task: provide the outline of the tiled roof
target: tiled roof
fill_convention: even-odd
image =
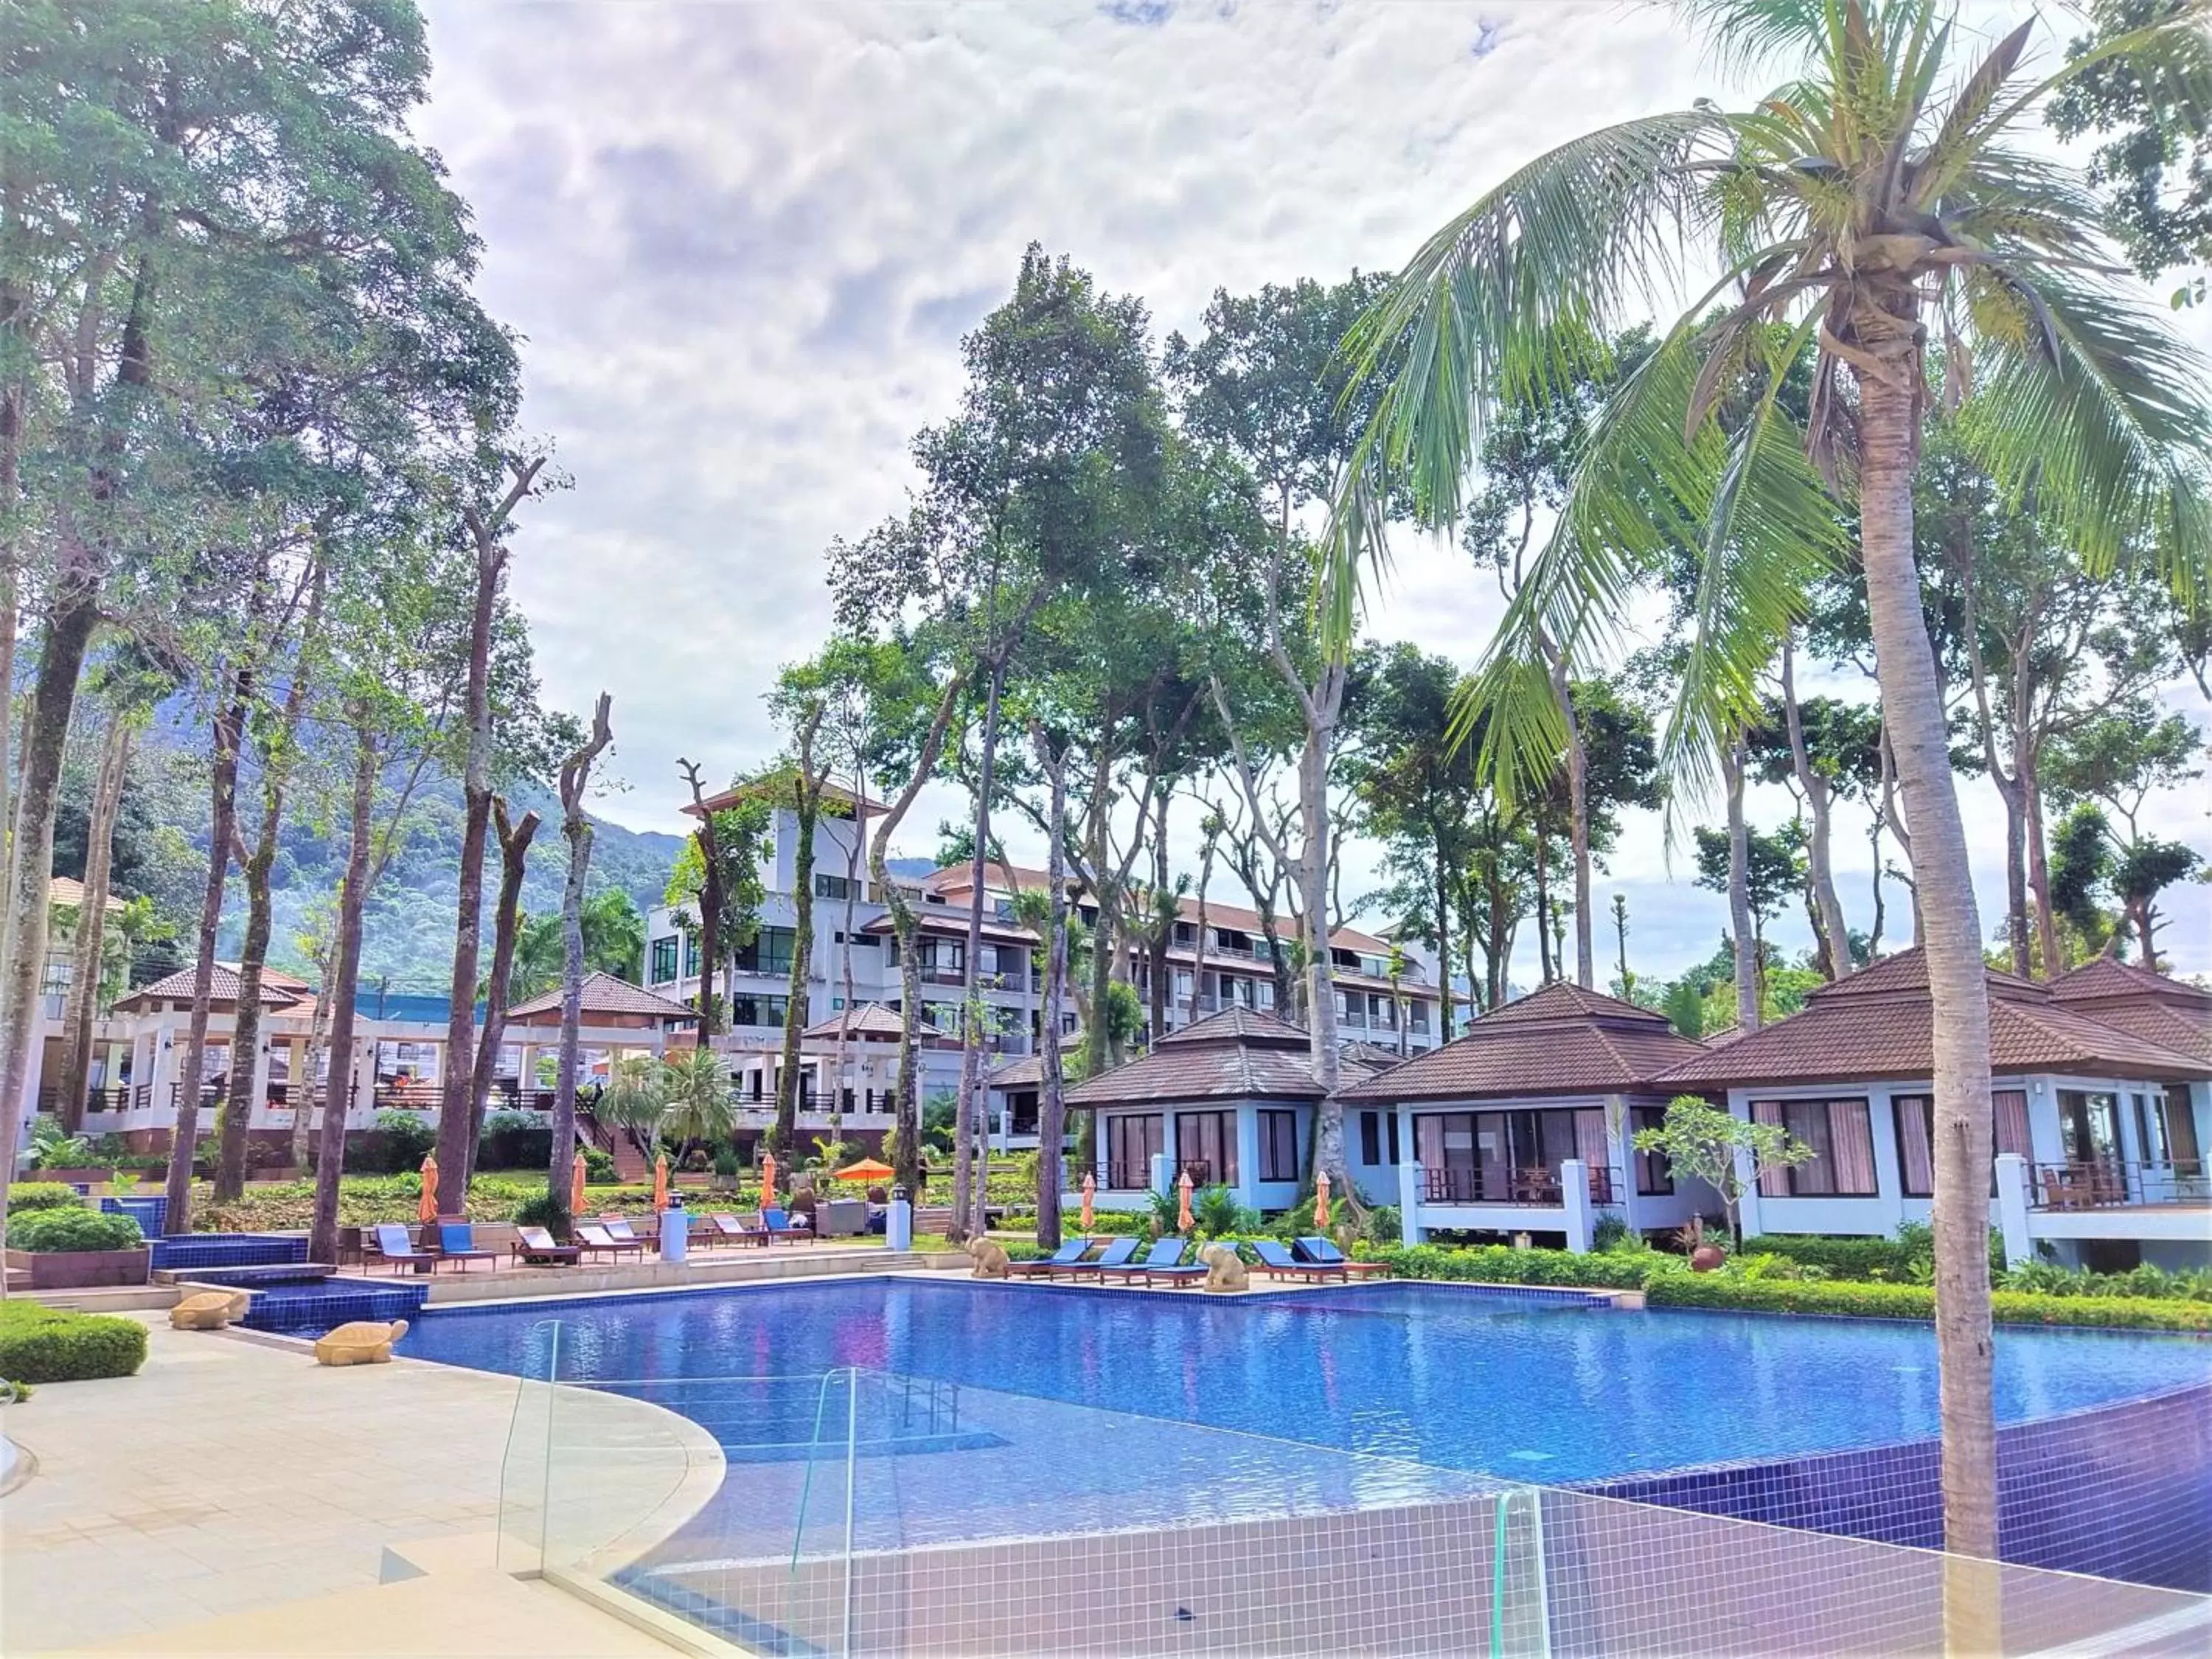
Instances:
[[[902,1034],[899,1013],[873,1001],[837,1012],[830,1018],[805,1029],[802,1037],[835,1038],[843,1030],[847,1035],[896,1039]],[[925,1020],[919,1023],[921,1035],[937,1035]]]
[[[2103,1024],[2212,1064],[2212,991],[2108,957],[2100,957],[2050,982],[2048,991],[2051,1000],[2090,1016]]]
[[[61,876],[50,877],[49,905],[81,908],[84,902],[85,891],[82,883],[76,879]],[[105,903],[105,909],[109,912],[118,912],[126,908],[126,902],[110,894]]]
[[[1642,1091],[1661,1073],[1701,1052],[1698,1045],[1674,1032],[1662,1014],[1560,981],[1482,1016],[1455,1040],[1343,1091],[1346,1100],[1517,1098]]]
[[[1237,1006],[1163,1037],[1146,1056],[1082,1083],[1067,1092],[1067,1104],[1083,1108],[1206,1099],[1320,1099],[1324,1091],[1313,1076],[1307,1032],[1269,1013]]]
[[[916,908],[914,914],[917,929],[939,936],[965,938],[969,920],[965,907],[957,909]],[[988,915],[981,924],[981,936],[991,943],[1017,943],[1035,946],[1039,939],[1034,930],[996,921]],[[896,931],[890,915],[882,915],[866,924],[860,931],[872,934],[890,935]]]
[[[194,994],[195,969],[187,967],[118,999],[114,1006],[119,1010],[135,1010],[164,1000],[190,1003]],[[264,971],[258,1000],[264,1008],[290,1009],[303,1000],[300,993],[287,988],[300,983],[283,975],[272,975]],[[233,964],[215,963],[210,975],[210,1004],[235,1004],[240,992],[240,974]]]
[[[1658,1079],[1662,1085],[1704,1088],[1833,1080],[1927,1078],[1933,1073],[1932,1008],[1922,954],[1916,949],[1899,953],[1810,994],[1804,1010],[1717,1049],[1708,1049]],[[2151,1079],[2204,1074],[2203,1060],[2054,1000],[2045,987],[1991,969],[1989,974],[1992,1068],[2002,1074],[2039,1070],[2069,1070]]]
[[[670,1020],[696,1020],[697,1010],[629,983],[600,970],[586,975],[581,986],[581,1011],[584,1023],[589,1024],[592,1016],[651,1016]],[[512,1022],[549,1012],[560,1014],[563,994],[559,987],[510,1007],[506,1017]]]

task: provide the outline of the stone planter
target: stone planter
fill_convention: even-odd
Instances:
[[[7,1268],[16,1286],[34,1291],[147,1285],[149,1280],[150,1248],[144,1245],[112,1251],[30,1252],[10,1249],[6,1252]]]
[[[32,1172],[26,1179],[37,1182],[49,1182],[75,1185],[97,1185],[111,1182],[114,1171],[106,1166],[78,1166],[64,1168],[43,1169]]]

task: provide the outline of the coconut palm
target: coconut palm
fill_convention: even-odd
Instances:
[[[2124,54],[2164,105],[2212,107],[2212,56],[2198,0],[2043,79],[2027,72],[2033,21],[1990,46],[1936,0],[1684,0],[1681,9],[1732,68],[1790,76],[1756,106],[1735,113],[1708,101],[1594,131],[1527,164],[1428,240],[1346,344],[1362,369],[1389,380],[1334,515],[1322,605],[1334,639],[1346,640],[1361,580],[1381,556],[1382,501],[1405,489],[1441,522],[1457,516],[1492,411],[1602,367],[1604,340],[1688,289],[1695,296],[1648,359],[1624,379],[1594,424],[1559,521],[1479,672],[1470,711],[1484,714],[1486,755],[1506,783],[1549,775],[1565,739],[1542,669],[1545,641],[1583,656],[1610,643],[1637,583],[1674,546],[1700,553],[1696,637],[1666,751],[1678,781],[1705,787],[1725,735],[1751,723],[1760,675],[1818,572],[1857,557],[1867,584],[1882,707],[1903,794],[1935,1008],[1936,1285],[1947,1541],[1954,1551],[1993,1558],[1997,1549],[1986,1234],[1991,1139],[1987,1000],[1978,916],[1915,562],[1912,489],[1923,423],[1936,400],[1961,404],[1964,437],[2008,494],[2025,495],[2095,565],[2154,557],[2186,599],[2203,598],[2212,529],[2205,470],[2212,437],[2198,362],[2112,279],[2094,201],[2076,175],[2024,143],[2048,94],[2093,64]],[[1784,366],[1811,352],[1814,379],[1801,421],[1780,396]]]

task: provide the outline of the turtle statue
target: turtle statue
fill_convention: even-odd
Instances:
[[[975,1263],[972,1276],[975,1278],[1004,1279],[1009,1277],[1009,1258],[1003,1246],[988,1238],[980,1237],[969,1241],[963,1248]]]
[[[1243,1291],[1249,1287],[1249,1270],[1237,1250],[1231,1246],[1216,1243],[1201,1246],[1196,1260],[1208,1269],[1204,1290],[1218,1292]]]
[[[245,1314],[250,1300],[249,1293],[244,1290],[199,1291],[182,1298],[170,1309],[170,1323],[175,1330],[221,1330]]]
[[[409,1329],[408,1321],[391,1322],[354,1322],[338,1326],[314,1342],[313,1348],[317,1362],[327,1367],[388,1363],[392,1345]]]

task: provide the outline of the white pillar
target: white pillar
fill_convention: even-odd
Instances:
[[[266,1103],[273,1040],[263,1038],[251,1060],[246,1123],[252,1127],[258,1119],[264,1126],[268,1118]]]
[[[1562,1201],[1565,1214],[1566,1249],[1575,1254],[1589,1253],[1592,1246],[1594,1231],[1593,1210],[1590,1199],[1589,1166],[1583,1159],[1574,1158],[1563,1161],[1559,1167]]]
[[[1425,1230],[1418,1218],[1423,1190],[1422,1166],[1413,1158],[1409,1133],[1401,1134],[1401,1159],[1398,1168],[1399,1202],[1401,1212],[1401,1243],[1408,1247],[1425,1243]],[[1401,1127],[1410,1130],[1410,1119]]]
[[[1175,1159],[1171,1154],[1164,1152],[1152,1155],[1151,1161],[1151,1189],[1157,1194],[1165,1194],[1174,1190]]]
[[[2016,1153],[1999,1154],[1995,1160],[1998,1214],[2007,1265],[2012,1267],[2033,1258],[2034,1252],[2028,1219],[2028,1170],[2026,1160]]]

